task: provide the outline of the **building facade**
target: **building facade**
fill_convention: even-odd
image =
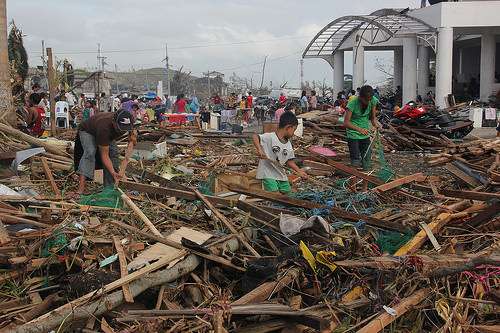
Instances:
[[[353,61],[353,87],[361,87],[365,82],[364,54],[370,51],[393,50],[394,58],[393,86],[402,88],[403,102],[414,100],[418,94],[423,96],[429,91],[434,91],[436,103],[439,107],[447,107],[450,94],[461,91],[479,97],[483,102],[499,90],[500,59],[496,55],[499,48],[500,22],[500,1],[471,1],[445,2],[431,1],[432,5],[417,9],[383,9],[367,15],[341,17],[331,22],[316,35],[304,51],[303,58],[323,58],[334,68],[334,90],[341,90],[343,85],[344,69],[344,51],[352,51]],[[435,65],[435,77],[431,70],[431,63]]]

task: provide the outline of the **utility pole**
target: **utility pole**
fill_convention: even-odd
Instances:
[[[115,68],[115,86],[116,94],[119,94],[118,85],[118,71],[116,63],[114,66]]]
[[[100,43],[98,43],[98,47],[97,62],[97,66],[96,68],[98,73],[97,74],[97,91],[93,94],[95,94],[95,98],[99,103],[100,91],[100,82],[101,78],[100,65],[101,52]]]
[[[101,82],[104,78],[104,77],[105,59],[107,59],[107,57],[102,56],[101,53],[101,46],[99,42],[98,44],[98,53],[97,58],[98,78],[98,83],[97,100],[99,100],[101,91]]]
[[[53,65],[52,48],[47,48],[46,50],[48,61],[47,69],[48,71],[47,77],[48,76],[49,93],[50,101],[50,116],[51,136],[55,136],[56,132],[56,128],[55,105],[55,100],[56,88],[55,75]]]
[[[168,45],[166,42],[165,47],[165,58],[166,66],[167,88],[166,86],[167,91],[167,95],[170,96],[171,91],[170,90],[170,77],[169,64],[168,49]]]
[[[300,81],[301,89],[305,88],[304,87],[304,82],[303,77],[304,79],[303,63],[303,59],[300,59]]]
[[[265,70],[267,60],[267,56],[266,54],[263,65],[261,78],[260,89],[262,89],[264,80]]]
[[[210,71],[207,71],[208,81],[208,97],[210,100],[211,94],[211,90],[210,79],[210,75],[211,75]]]
[[[13,124],[15,121],[15,115],[12,103],[12,94],[10,78],[10,66],[8,58],[7,24],[6,7],[6,0],[0,0],[0,120],[4,119]]]

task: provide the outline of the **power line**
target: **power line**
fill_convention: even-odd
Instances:
[[[310,36],[296,36],[292,37],[285,37],[265,40],[253,41],[240,41],[225,43],[217,43],[196,45],[180,46],[168,48],[171,50],[180,50],[200,48],[221,47],[229,46],[246,45],[264,43],[280,41],[301,39],[310,38]],[[163,51],[163,48],[148,48],[144,49],[125,49],[105,50],[101,50],[101,54],[112,53],[137,53],[146,52]],[[55,53],[60,55],[83,54],[94,54],[97,52],[94,50],[80,50],[76,51],[60,51]]]
[[[222,69],[216,70],[220,72],[235,70],[243,68],[246,68],[254,66],[261,65],[265,62],[264,61],[260,61],[255,63],[242,65],[235,67]],[[281,56],[274,58],[270,58],[266,61],[268,62],[272,62],[284,59],[294,55],[302,53],[302,50],[298,50],[300,51],[295,52],[282,56]]]

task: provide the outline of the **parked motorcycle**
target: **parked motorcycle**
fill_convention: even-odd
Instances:
[[[386,123],[396,126],[405,125],[426,134],[438,137],[444,135],[450,139],[462,139],[472,131],[473,127],[473,122],[468,119],[458,117],[454,117],[448,112],[439,110],[432,106],[423,105],[419,105],[414,102],[409,102],[399,110],[394,112],[391,119]],[[387,117],[387,112],[385,112],[383,117]]]

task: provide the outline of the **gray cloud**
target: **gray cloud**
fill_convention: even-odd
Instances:
[[[374,2],[357,0],[348,1],[330,0],[301,1],[295,0],[251,0],[247,1],[235,0],[145,0],[141,1],[123,0],[46,0],[42,2],[33,0],[7,0],[7,9],[9,20],[13,19],[26,35],[25,42],[32,65],[40,64],[41,40],[45,40],[45,45],[53,48],[57,57],[70,59],[76,66],[96,66],[97,43],[101,43],[111,70],[115,64],[121,69],[164,66],[161,61],[164,57],[164,44],[168,41],[171,62],[174,68],[183,67],[198,75],[207,69],[220,70],[229,75],[234,71],[241,76],[257,79],[264,56],[269,56],[265,82],[278,82],[287,81],[296,86],[299,80],[299,64],[300,54],[312,37],[326,24],[337,17],[354,14],[366,14],[378,9],[388,7],[401,8],[418,5],[420,1],[405,1],[383,0]],[[332,73],[328,64],[321,60],[305,59],[305,80],[331,81]],[[376,58],[389,59],[390,53],[369,52],[366,61],[366,77],[371,82],[380,81],[384,76],[372,68]],[[346,58],[346,72],[351,72],[351,62],[348,52]],[[213,45],[209,47],[190,47]]]

